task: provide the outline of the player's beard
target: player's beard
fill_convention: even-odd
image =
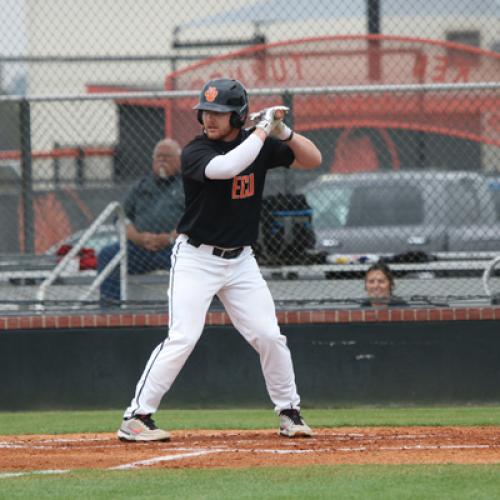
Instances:
[[[209,139],[219,141],[232,141],[238,135],[238,130],[231,127],[229,123],[219,124],[221,123],[215,124],[210,122],[204,126],[205,133]]]

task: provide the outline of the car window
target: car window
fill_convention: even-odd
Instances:
[[[316,229],[351,227],[416,225],[422,223],[424,218],[422,195],[417,185],[399,183],[391,185],[363,185],[359,186],[341,185],[326,185],[308,192],[305,197],[313,210],[313,223]]]
[[[352,188],[348,186],[338,185],[335,186],[327,185],[308,191],[305,196],[308,203],[313,210],[313,221],[314,227],[318,229],[337,228],[345,226],[347,220],[352,192]]]
[[[386,226],[415,225],[423,222],[423,201],[421,193],[417,186],[405,184],[386,185],[364,186],[356,187],[352,195],[349,213],[346,224],[348,226]]]
[[[478,223],[480,220],[480,204],[475,186],[471,182],[465,181],[451,183],[447,184],[445,190],[448,201],[447,205],[449,209],[447,213],[448,219],[448,224],[455,226],[469,225]]]

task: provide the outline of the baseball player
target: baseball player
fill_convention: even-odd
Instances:
[[[321,152],[310,140],[290,129],[282,120],[287,109],[282,106],[269,107],[251,116],[257,124],[253,129],[243,129],[249,106],[247,92],[239,81],[228,79],[209,80],[203,87],[196,109],[198,119],[203,127],[203,133],[192,140],[184,149],[180,158],[185,196],[185,210],[176,229],[179,235],[172,251],[169,290],[169,332],[167,338],[155,348],[136,387],[135,395],[125,414],[117,436],[124,441],[164,441],[170,438],[169,432],[157,428],[151,416],[158,409],[161,399],[171,386],[202,334],[206,314],[214,296],[218,296],[236,329],[258,353],[267,389],[279,418],[279,434],[286,437],[311,436],[313,432],[300,415],[300,398],[297,392],[292,361],[285,337],[280,333],[272,297],[255,260],[251,246],[256,242],[266,170],[281,166],[296,168],[312,168],[321,164]]]

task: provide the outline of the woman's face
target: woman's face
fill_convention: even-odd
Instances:
[[[365,288],[367,293],[369,297],[384,298],[390,297],[391,293],[391,285],[390,281],[382,271],[378,270],[373,270],[368,273],[365,279]]]

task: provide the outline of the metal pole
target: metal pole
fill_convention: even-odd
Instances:
[[[380,0],[367,0],[367,25],[369,34],[380,34]]]
[[[54,188],[58,190],[60,183],[60,170],[61,172],[60,163],[60,159],[56,154],[53,160],[54,176],[53,174]],[[55,152],[59,149],[60,145],[58,142],[55,142],[53,148]]]
[[[35,253],[34,236],[34,221],[33,198],[32,161],[31,133],[30,102],[26,99],[20,100],[20,135],[21,157],[21,186],[23,227],[24,245],[24,253],[29,254]]]
[[[79,187],[83,186],[85,178],[85,157],[83,149],[80,147],[78,147],[78,153],[76,157],[76,183],[77,187]]]
[[[293,96],[289,91],[285,91],[282,96],[283,105],[289,108],[286,121],[290,128],[293,130],[294,126],[294,103]],[[295,186],[292,169],[286,169],[285,174],[285,181],[284,183],[285,193],[295,193]]]
[[[368,73],[370,81],[379,81],[381,78],[380,51],[380,40],[376,39],[374,40],[369,40],[368,45]],[[377,35],[380,34],[381,29],[380,24],[380,0],[367,0],[367,29],[368,33]]]

